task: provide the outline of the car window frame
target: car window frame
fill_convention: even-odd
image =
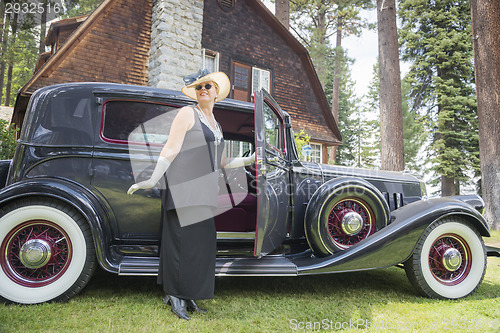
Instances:
[[[280,136],[279,143],[281,147],[277,147],[270,145],[267,141],[267,136],[266,139],[266,152],[285,160],[287,155],[286,143],[285,128],[285,123],[284,119],[278,111],[276,110],[271,101],[264,97],[263,113],[266,106],[271,110],[278,120],[279,124],[279,132]],[[272,150],[267,147],[271,146]]]
[[[128,102],[161,105],[180,109],[185,105],[181,105],[172,103],[156,101],[152,101],[140,99],[126,98],[117,98],[113,97],[107,99],[103,101],[101,109],[99,132],[99,137],[102,143],[117,145],[122,146],[130,146],[130,145],[146,147],[163,147],[165,143],[159,143],[139,141],[133,141],[109,138],[104,135],[105,124],[106,110],[106,104],[110,102]],[[168,138],[168,132],[167,135],[167,140]]]

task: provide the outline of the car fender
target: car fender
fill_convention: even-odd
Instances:
[[[97,258],[103,268],[110,272],[118,272],[118,265],[112,260],[113,256],[110,253],[110,246],[111,242],[110,235],[112,235],[111,228],[113,224],[114,218],[112,211],[103,200],[99,198],[84,187],[76,183],[64,179],[50,178],[43,178],[41,177],[28,179],[12,184],[0,190],[0,209],[9,203],[19,199],[34,197],[45,197],[59,200],[73,207],[79,211],[89,224],[91,229],[96,249]]]
[[[312,274],[334,272],[343,272],[381,268],[396,265],[408,259],[412,254],[417,243],[427,227],[435,221],[447,216],[460,216],[468,220],[478,231],[483,236],[490,237],[489,226],[481,214],[470,205],[455,198],[445,197],[422,200],[404,206],[392,212],[391,223],[359,243],[345,250],[324,258],[298,258],[292,261],[297,265],[299,274]]]

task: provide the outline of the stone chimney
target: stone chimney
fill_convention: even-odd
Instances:
[[[289,13],[289,1],[291,0],[275,0],[275,14],[279,21],[289,30],[289,18],[290,20]]]
[[[204,0],[153,0],[153,8],[151,28],[151,44],[149,56],[149,86],[167,89],[180,90],[184,85],[182,78],[187,75],[198,71],[202,65],[202,49],[201,45],[202,33]]]

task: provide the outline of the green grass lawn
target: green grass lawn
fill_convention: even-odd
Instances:
[[[422,329],[426,331],[446,330],[455,332],[457,328],[468,328],[477,332],[500,331],[500,258],[489,258],[486,277],[479,289],[473,296],[454,301],[434,300],[419,296],[409,282],[403,270],[396,267],[386,269],[352,273],[293,277],[216,277],[215,299],[197,302],[210,311],[206,314],[193,314],[190,321],[179,320],[162,301],[162,291],[153,277],[119,277],[99,270],[82,292],[68,302],[25,306],[0,304],[0,332],[227,332],[272,332],[313,330],[315,321],[317,331],[334,331],[342,326],[348,330],[362,329],[371,324],[375,331],[388,331],[382,328]],[[500,243],[500,231],[495,231],[493,239],[486,239],[487,243]]]

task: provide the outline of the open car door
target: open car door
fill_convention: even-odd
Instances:
[[[262,257],[280,246],[286,235],[288,222],[288,213],[289,200],[287,190],[289,175],[285,137],[284,114],[280,107],[266,91],[255,92],[255,134],[257,189],[257,221],[255,239],[254,256]]]

